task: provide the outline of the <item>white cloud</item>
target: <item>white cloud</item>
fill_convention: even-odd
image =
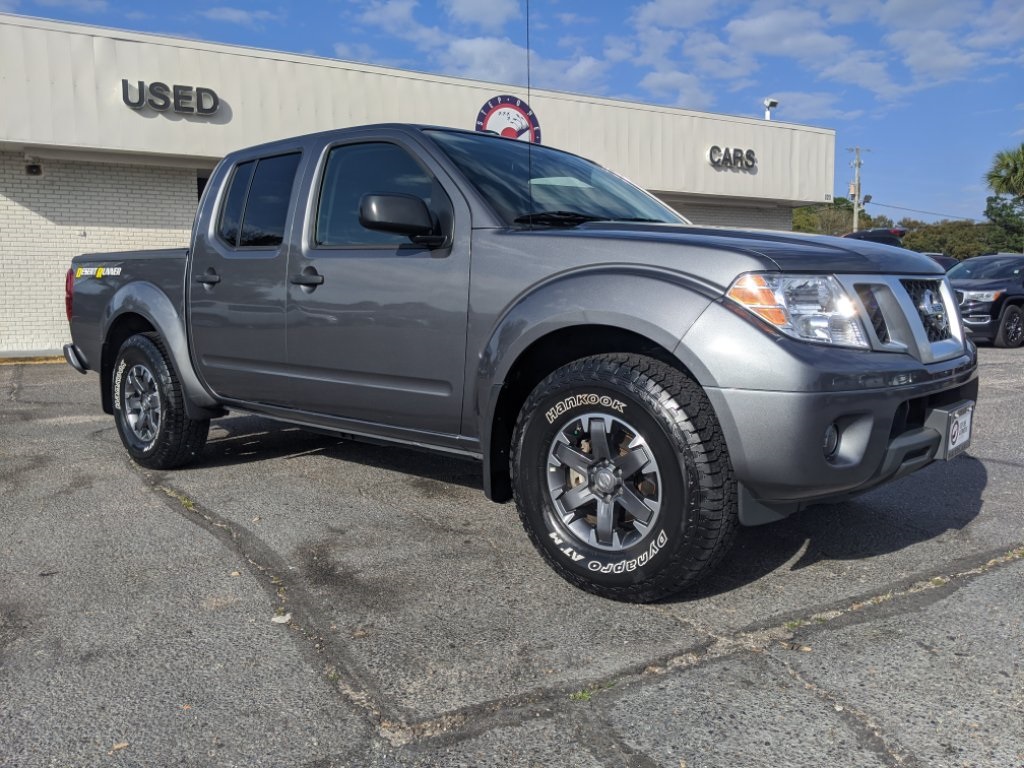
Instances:
[[[215,7],[199,13],[204,17],[214,21],[221,21],[251,28],[258,27],[263,23],[277,20],[279,17],[265,10],[257,10],[253,11],[229,7]]]
[[[610,66],[608,62],[589,56],[583,55],[572,61],[562,62],[558,61],[550,62],[548,75],[538,76],[538,82],[548,87],[556,89],[587,93],[601,93],[605,90],[604,79]]]
[[[632,19],[634,25],[640,29],[652,28],[661,29],[681,29],[693,27],[715,16],[723,4],[720,0],[650,0],[635,10]]]
[[[836,105],[840,98],[836,93],[824,92],[791,92],[775,92],[774,96],[779,102],[779,106],[775,111],[776,119],[788,122],[796,122],[818,120],[841,120],[846,121],[858,119],[864,114],[863,110],[846,110]]]
[[[527,80],[526,49],[505,38],[483,37],[453,40],[435,57],[447,74],[523,86]],[[578,55],[568,59],[546,59],[534,53],[530,61],[531,83],[538,87],[579,92],[600,93],[605,90],[604,79],[609,67],[608,62],[587,55]]]
[[[877,17],[881,27],[888,30],[901,29],[918,31],[941,29],[950,30],[962,27],[986,12],[980,0],[962,0],[939,2],[935,0],[888,0],[881,4],[877,12]]]
[[[604,40],[604,55],[605,59],[611,62],[620,62],[630,60],[635,56],[636,50],[636,46],[635,41],[627,37],[611,36],[606,36]]]
[[[972,47],[982,49],[988,49],[1014,46],[1024,40],[1024,4],[1017,0],[995,0],[987,13],[980,16],[974,21],[975,31],[966,37],[966,43]]]
[[[746,52],[734,46],[727,45],[714,34],[704,31],[695,31],[686,37],[682,49],[685,55],[691,59],[698,70],[713,77],[721,79],[732,79],[748,76],[759,68],[756,60]]]
[[[858,86],[887,100],[896,99],[906,94],[909,88],[895,84],[889,75],[885,53],[878,51],[858,50],[838,58],[832,65],[820,70],[820,77]]]
[[[644,31],[637,37],[637,52],[634,59],[636,63],[649,66],[658,69],[671,69],[673,65],[672,49],[678,45],[680,37],[678,32],[666,29],[651,28]]]
[[[730,39],[730,44],[749,54],[762,54],[791,57],[812,64],[833,60],[851,48],[849,38],[827,34],[824,30],[825,22],[819,14],[813,11],[783,9],[732,20],[725,27]]]
[[[713,97],[702,88],[700,80],[694,75],[676,70],[650,72],[643,77],[639,84],[643,88],[657,97],[670,100],[676,106],[697,110],[708,108],[714,101]]]
[[[418,0],[375,0],[358,17],[358,21],[369,26],[377,27],[384,32],[397,38],[412,42],[419,50],[431,50],[445,45],[450,36],[437,27],[429,27],[420,23],[415,17],[415,11],[418,5]]]
[[[520,16],[519,1],[514,0],[439,0],[449,17],[460,23],[476,26],[482,29],[495,32],[500,30],[510,21]]]
[[[930,29],[895,31],[886,37],[886,41],[896,50],[901,52],[904,63],[919,81],[930,82],[944,82],[964,77],[984,58],[978,53],[965,50],[954,43],[947,32]]]
[[[336,57],[347,61],[372,62],[378,60],[375,50],[370,45],[363,43],[350,43],[340,42],[334,44],[333,49]]]
[[[448,45],[441,59],[448,74],[476,79],[481,79],[519,85],[526,83],[526,49],[508,40],[489,37],[454,39]]]
[[[568,35],[558,39],[557,46],[561,48],[578,49],[582,48],[586,42],[586,38],[575,35]]]
[[[108,10],[110,4],[105,0],[36,0],[37,4],[44,7],[63,8],[67,8],[86,13],[101,13]]]
[[[854,24],[878,15],[883,4],[882,0],[859,0],[855,3],[848,0],[812,0],[812,5],[817,4],[824,8],[829,22],[837,24]]]

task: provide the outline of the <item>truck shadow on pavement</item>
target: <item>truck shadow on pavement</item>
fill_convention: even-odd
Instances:
[[[890,554],[965,528],[978,516],[982,505],[982,493],[988,482],[988,473],[983,462],[967,454],[949,463],[938,461],[914,474],[850,500],[830,505],[813,505],[783,521],[763,526],[740,529],[736,543],[713,574],[702,583],[674,597],[673,601],[697,599],[727,592],[755,581],[781,568],[794,571],[829,562],[863,560]]]
[[[286,459],[317,454],[328,456],[339,460],[412,475],[421,480],[455,484],[482,491],[483,483],[480,465],[470,460],[387,443],[363,442],[333,434],[319,433],[257,416],[241,415],[212,421],[209,440],[199,466],[216,468],[274,459]]]
[[[795,571],[833,561],[864,560],[896,552],[965,527],[980,514],[982,493],[989,478],[984,463],[968,454],[949,463],[937,462],[916,473],[856,498],[836,504],[811,506],[783,521],[759,527],[740,528],[735,545],[708,579],[667,601],[684,602],[725,593],[755,582],[780,569]],[[409,492],[430,499],[447,483],[479,491],[483,504],[481,465],[471,461],[395,445],[367,443],[309,431],[256,416],[241,415],[215,421],[200,467],[227,467],[258,461],[285,460],[318,454],[341,461],[409,475]]]

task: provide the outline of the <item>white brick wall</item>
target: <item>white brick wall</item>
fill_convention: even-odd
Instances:
[[[22,153],[0,152],[0,354],[57,352],[70,338],[64,307],[64,277],[73,256],[86,252],[187,246],[197,202],[196,171],[189,170],[41,159],[42,176],[28,176],[25,171],[26,161]]]
[[[689,201],[672,201],[668,203],[695,224],[713,226],[792,231],[792,209],[787,207],[769,206],[756,206],[720,204],[706,204]]]

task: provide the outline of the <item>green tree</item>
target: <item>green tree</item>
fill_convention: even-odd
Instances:
[[[985,216],[990,222],[1004,231],[1011,249],[1019,252],[1024,250],[1024,197],[1012,197],[1004,195],[988,196]]]
[[[990,189],[998,195],[1007,195],[1018,198],[1024,197],[1024,142],[1018,148],[1000,151],[994,156],[992,166],[985,176],[985,180]]]
[[[944,220],[914,229],[903,238],[903,247],[920,252],[939,252],[961,259],[1008,249],[1009,237],[1003,229],[992,223],[976,223],[972,221],[956,221]]]
[[[792,223],[793,231],[821,234],[842,235],[852,231],[853,215],[853,204],[848,198],[837,198],[833,203],[808,206],[794,209]],[[862,210],[859,216],[859,229],[865,229],[892,225],[891,219],[885,216],[873,217]]]

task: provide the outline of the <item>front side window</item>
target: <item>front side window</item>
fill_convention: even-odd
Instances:
[[[315,243],[320,246],[398,246],[411,244],[409,238],[403,235],[366,229],[359,223],[359,206],[362,197],[367,194],[405,193],[423,199],[429,209],[432,203],[441,193],[435,181],[402,147],[381,141],[337,146],[330,151],[325,168],[316,220]]]
[[[300,154],[291,153],[238,164],[234,170],[222,210],[218,234],[227,243],[236,247],[264,247],[280,245],[283,241],[284,231]]]

